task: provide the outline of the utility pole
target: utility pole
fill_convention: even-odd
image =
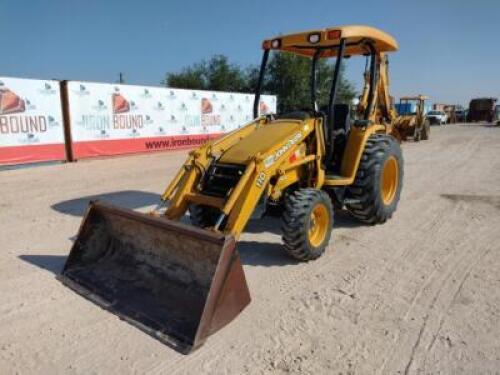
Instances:
[[[124,82],[123,73],[121,72],[119,72],[119,76],[118,83],[123,84]]]

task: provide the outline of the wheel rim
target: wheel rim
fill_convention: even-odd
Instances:
[[[310,223],[308,235],[310,244],[315,247],[319,247],[325,238],[328,230],[329,218],[328,211],[325,205],[319,203],[312,211],[310,217]]]
[[[382,199],[385,205],[390,205],[393,201],[398,187],[399,179],[399,167],[396,159],[394,156],[390,156],[385,162],[382,170],[381,183],[381,189]]]

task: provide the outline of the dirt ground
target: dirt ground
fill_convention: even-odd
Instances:
[[[184,159],[185,152],[164,153],[45,166],[0,172],[0,373],[5,374],[111,374],[141,373],[160,374],[278,374],[282,373],[327,374],[500,374],[500,128],[477,125],[451,125],[432,128],[431,141],[404,143],[405,177],[401,202],[393,219],[383,225],[365,226],[341,215],[337,215],[331,243],[325,255],[315,262],[296,263],[285,255],[280,246],[279,219],[270,218],[250,223],[238,246],[251,292],[252,302],[235,321],[210,338],[201,349],[187,356],[178,353],[63,286],[55,277],[62,268],[89,199],[98,197],[129,208],[145,210],[156,203],[165,185]]]

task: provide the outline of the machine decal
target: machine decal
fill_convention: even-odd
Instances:
[[[256,186],[260,188],[262,187],[264,183],[266,178],[266,174],[264,172],[260,172],[260,173],[256,181]]]
[[[285,153],[302,138],[302,133],[298,132],[282,146],[273,154],[264,159],[264,166],[266,169],[268,168]]]

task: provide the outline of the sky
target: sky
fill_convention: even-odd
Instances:
[[[391,93],[396,97],[420,93],[429,95],[432,102],[456,103],[467,104],[471,97],[484,96],[500,97],[500,49],[498,45],[500,0],[422,0],[418,1],[398,0],[356,1],[237,0],[203,1],[185,0],[143,1],[85,0],[0,0],[0,40],[1,46],[0,75],[16,77],[114,82],[118,79],[118,73],[123,72],[126,83],[158,86],[167,72],[177,72],[185,66],[217,54],[224,54],[233,62],[243,66],[260,63],[262,40],[279,34],[346,24],[367,24],[391,33],[400,43],[400,50],[390,56]],[[361,65],[352,58],[353,69],[348,69],[348,78],[360,87],[362,76]]]

